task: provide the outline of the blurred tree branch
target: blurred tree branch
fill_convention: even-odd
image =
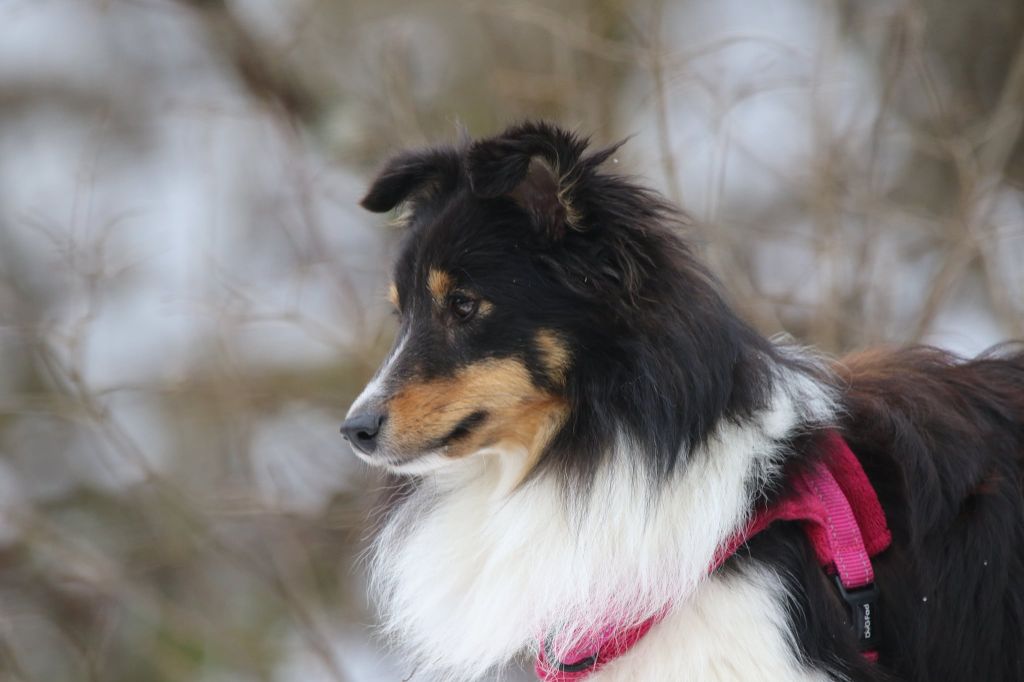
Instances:
[[[323,92],[310,86],[301,73],[289,66],[283,58],[254,36],[231,10],[225,0],[177,0],[181,5],[193,9],[204,25],[212,46],[236,72],[240,80],[252,95],[262,102],[272,105],[294,123],[312,127],[320,120],[327,107]]]
[[[988,270],[994,267],[986,256],[984,245],[985,231],[991,227],[991,216],[1004,180],[1004,172],[1024,128],[1024,37],[1019,42],[996,106],[978,135],[973,139],[969,132],[950,136],[947,143],[956,168],[960,194],[957,211],[947,223],[951,243],[941,264],[927,288],[927,295],[915,324],[911,339],[922,339],[941,310],[947,297],[972,261],[980,257],[982,269]],[[1021,325],[999,284],[993,287],[994,278],[986,271],[986,281],[993,304],[1007,323],[1019,333]]]

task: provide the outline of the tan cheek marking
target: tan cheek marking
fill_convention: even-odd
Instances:
[[[466,452],[472,452],[486,446],[511,446],[524,448],[527,453],[527,460],[524,464],[523,473],[531,471],[545,448],[563,424],[568,414],[568,406],[564,399],[537,391],[534,397],[515,408],[493,415],[472,443],[459,443],[460,448],[465,448]]]
[[[508,445],[526,448],[528,455],[525,471],[530,470],[545,447],[563,423],[568,413],[567,403],[561,398],[537,389],[531,381],[528,370],[519,360],[487,360],[464,369],[452,378],[421,383],[407,387],[393,398],[389,406],[389,417],[395,446],[406,452],[419,452],[431,442],[447,435],[467,416],[478,410],[487,410],[487,420],[465,438],[453,443],[445,453],[450,458],[464,457],[486,446]]]
[[[500,412],[520,404],[536,392],[526,368],[519,360],[505,359],[480,362],[463,369],[453,377],[408,385],[391,400],[387,411],[394,444],[401,449],[417,450],[451,432],[463,418],[478,410],[485,410],[491,413],[488,421]]]
[[[571,355],[567,344],[554,332],[550,330],[540,330],[535,337],[535,342],[548,375],[555,384],[563,386],[571,361]]]
[[[389,286],[388,291],[388,300],[395,308],[399,308],[399,297],[397,287],[393,281]]]
[[[442,306],[445,300],[454,287],[454,280],[450,274],[439,269],[431,268],[428,272],[427,283],[430,294],[436,305]]]

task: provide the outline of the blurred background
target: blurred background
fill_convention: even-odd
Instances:
[[[420,678],[396,665],[375,639],[361,562],[382,482],[354,458],[336,430],[349,404],[382,356],[393,334],[384,292],[397,229],[355,205],[375,168],[400,147],[455,139],[458,124],[481,136],[523,117],[548,117],[606,143],[631,135],[618,164],[679,202],[694,219],[690,232],[744,314],[766,333],[785,332],[834,353],[869,344],[926,341],[968,354],[1024,333],[1024,4],[1017,0],[679,0],[528,0],[524,2],[345,0],[0,0],[0,680],[32,681],[289,681],[370,682]]]

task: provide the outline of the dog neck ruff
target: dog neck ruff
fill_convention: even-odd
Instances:
[[[856,634],[863,655],[870,660],[877,660],[878,626],[878,598],[871,559],[891,545],[891,534],[876,493],[856,456],[837,432],[828,430],[821,441],[822,456],[814,465],[792,477],[789,492],[772,505],[757,510],[749,523],[720,549],[708,573],[714,572],[745,543],[776,521],[800,522],[821,566],[834,579],[840,595],[847,606],[851,625]],[[626,653],[669,612],[669,604],[658,613],[639,623],[628,625],[604,624],[585,636],[559,661],[553,654],[554,636],[542,637],[535,663],[536,675],[544,682],[575,682],[583,679],[611,661]]]

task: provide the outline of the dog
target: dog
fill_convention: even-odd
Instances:
[[[593,150],[576,134],[543,122],[525,122],[489,138],[398,154],[384,166],[361,203],[373,213],[404,207],[402,241],[389,296],[399,319],[396,340],[385,361],[352,406],[341,429],[359,457],[405,481],[372,547],[370,569],[385,632],[405,653],[419,680],[499,679],[509,663],[533,652],[541,680],[648,681],[1024,681],[1024,351],[1008,345],[968,361],[930,347],[869,351],[833,361],[785,340],[768,340],[739,318],[686,239],[682,214],[657,194],[610,170],[618,146]],[[848,541],[872,584],[846,592],[838,544],[831,571],[823,563],[815,530],[827,539],[843,512]],[[827,472],[831,449],[843,453],[866,501],[851,498],[840,471]],[[874,550],[860,513],[876,515]],[[820,479],[842,493],[830,503],[819,492]],[[801,504],[821,511],[817,527]]]

